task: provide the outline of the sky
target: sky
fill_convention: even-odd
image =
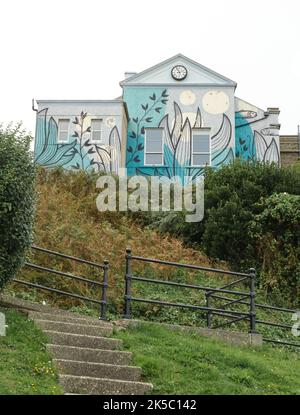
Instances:
[[[31,99],[114,99],[122,94],[119,84],[126,71],[138,72],[180,53],[237,82],[236,96],[262,108],[277,107],[281,109],[280,120],[282,134],[296,134],[300,118],[300,2],[296,0],[253,0],[249,1],[227,0],[104,0],[52,0],[47,2],[39,0],[11,0],[0,3],[1,22],[0,27],[0,122],[18,121],[22,120],[25,128],[34,134],[35,114],[31,108]]]

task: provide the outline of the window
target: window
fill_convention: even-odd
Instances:
[[[208,129],[192,129],[192,166],[201,166],[210,165],[210,137]]]
[[[61,142],[65,143],[69,141],[69,129],[70,119],[59,119],[58,122],[58,141]]]
[[[149,128],[145,130],[145,165],[163,165],[163,129],[157,128]]]
[[[101,142],[102,136],[102,119],[92,119],[91,122],[91,141],[94,142]]]

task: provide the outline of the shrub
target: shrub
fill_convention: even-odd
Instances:
[[[31,137],[22,130],[20,124],[16,126],[10,125],[4,129],[0,124],[0,290],[8,280],[14,276],[22,264],[26,250],[31,245],[31,239],[34,204],[34,184],[35,170],[31,153],[29,148]]]
[[[257,248],[257,254],[261,264],[261,283],[267,294],[278,297],[275,299],[282,301],[288,299],[294,306],[300,306],[300,225],[300,196],[291,195],[284,193],[276,194],[262,200],[259,204],[261,213],[257,214],[249,226],[250,233],[253,239],[253,243]]]

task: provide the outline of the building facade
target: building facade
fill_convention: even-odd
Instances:
[[[168,178],[179,177],[182,182],[197,179],[203,172],[206,165],[217,168],[223,164],[230,163],[236,156],[245,160],[258,160],[280,164],[280,154],[278,108],[269,108],[265,111],[235,96],[237,84],[233,81],[180,54],[139,73],[125,73],[125,79],[119,84],[122,88],[122,97],[111,100],[47,100],[38,100],[35,145],[35,159],[37,163],[46,167],[62,166],[67,169],[80,169],[119,173],[120,169],[125,169],[127,175],[163,176]]]

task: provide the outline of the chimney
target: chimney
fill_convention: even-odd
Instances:
[[[125,79],[127,79],[132,76],[137,74],[137,72],[125,72],[124,75],[125,75]]]

